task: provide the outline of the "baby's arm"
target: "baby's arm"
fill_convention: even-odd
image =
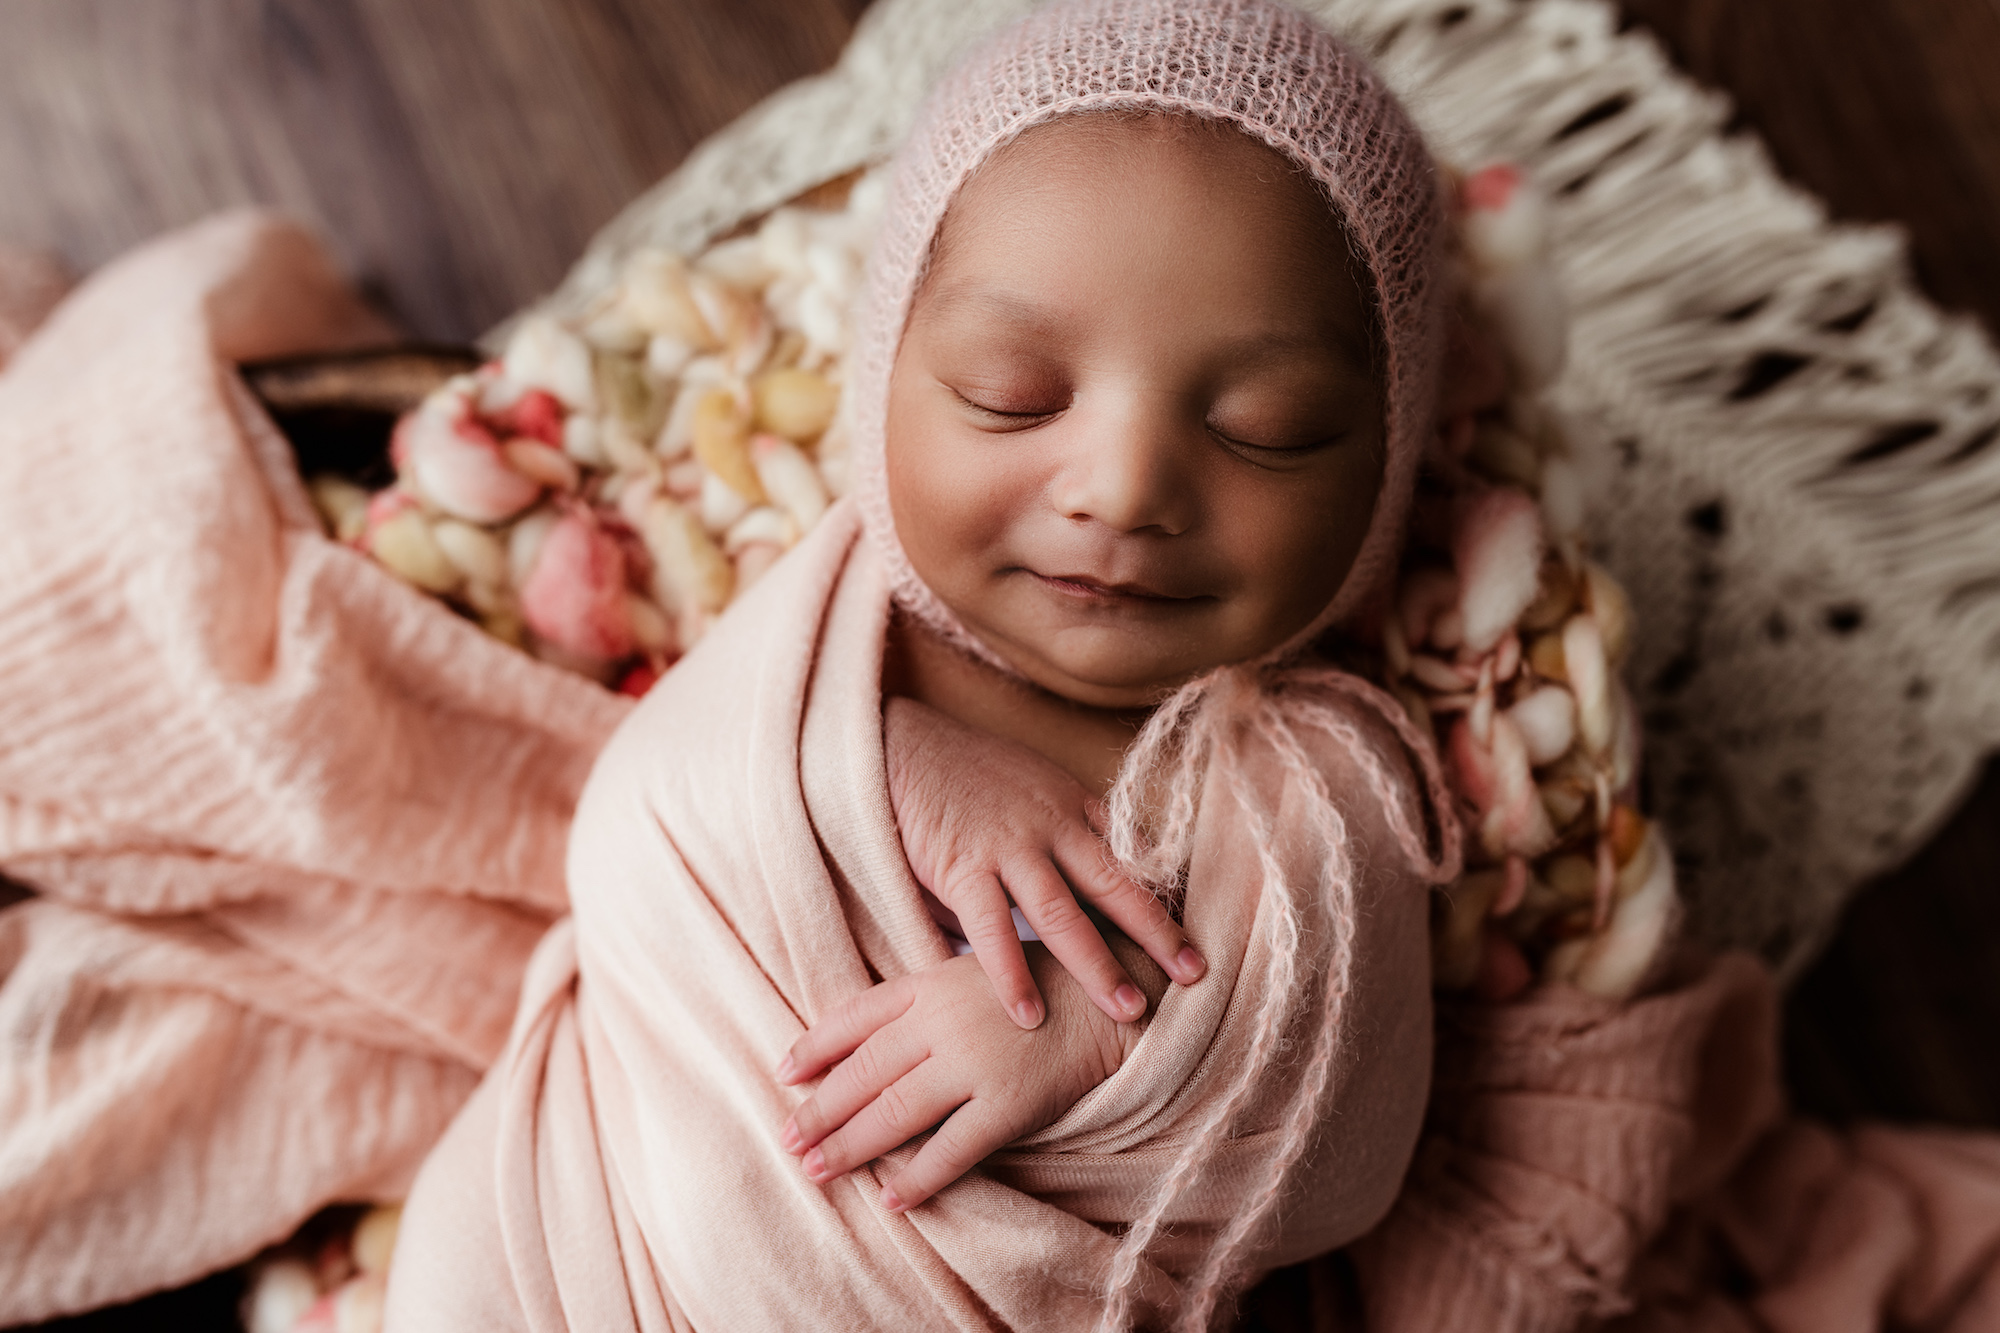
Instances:
[[[806,1174],[816,1182],[829,1181],[895,1149],[935,1125],[938,1131],[905,1169],[884,1184],[883,1203],[894,1212],[920,1204],[995,1150],[1051,1123],[1118,1069],[1140,1036],[1141,1025],[1115,1022],[1088,1001],[1079,983],[1038,944],[1029,944],[1026,964],[1049,997],[1048,1022],[1032,1032],[1015,1025],[994,1002],[994,986],[973,957],[962,957],[871,987],[828,1015],[795,1043],[779,1070],[780,1082],[797,1085],[832,1067],[823,1084],[799,1107],[780,1134],[784,1150],[803,1157]],[[1133,951],[1132,963],[1153,996],[1162,992],[1167,981]]]
[[[1072,894],[1072,887],[1144,949],[1174,981],[1190,985],[1204,975],[1205,964],[1157,898],[1116,870],[1089,824],[1094,802],[1069,774],[1031,749],[960,723],[910,698],[890,698],[884,712],[890,794],[905,852],[918,880],[954,914],[1006,1010],[1023,1028],[1035,1028],[1045,1011],[1010,912],[1010,899],[1055,959],[1073,975],[1103,1012],[1116,1021],[1131,1022],[1145,1011],[1145,1001]]]

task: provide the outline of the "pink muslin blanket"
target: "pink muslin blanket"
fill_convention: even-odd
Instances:
[[[106,268],[70,297],[0,374],[0,870],[42,894],[0,914],[0,1326],[93,1306],[179,1283],[246,1257],[334,1198],[395,1197],[503,1042],[526,957],[565,902],[560,858],[573,804],[593,756],[629,705],[592,684],[505,648],[322,533],[283,440],[237,378],[231,363],[382,341],[385,335],[309,236],[289,224],[238,214],[163,239]]]
[[[390,1284],[388,1328],[677,1329],[850,1328],[1083,1329],[1096,1323],[1120,1224],[1133,1220],[1245,1059],[1272,956],[1257,922],[1261,858],[1309,856],[1311,844],[1285,817],[1303,799],[1276,758],[1244,776],[1280,794],[1275,837],[1262,843],[1228,797],[1229,763],[1214,764],[1186,888],[1185,925],[1212,968],[1201,984],[1169,990],[1125,1066],[1060,1119],[908,1215],[884,1210],[874,1168],[818,1187],[778,1145],[777,1130],[802,1094],[778,1086],[774,1068],[805,1026],[872,982],[952,957],[904,860],[888,798],[882,735],[881,665],[891,603],[884,559],[843,504],[735,607],[647,698],[605,750],[579,807],[568,864],[574,923],[557,929],[537,952],[509,1048],[423,1175],[409,1204]],[[1392,850],[1362,867],[1348,1048],[1331,1107],[1262,1254],[1267,1265],[1303,1259],[1361,1235],[1392,1202],[1420,1123],[1431,1063],[1425,892],[1371,796],[1342,800],[1356,842]],[[1281,1061],[1172,1212],[1140,1287],[1152,1321],[1217,1232],[1266,1184],[1280,1119],[1306,1061]],[[1356,757],[1331,741],[1315,758],[1336,793],[1369,792]],[[1355,706],[1355,724],[1389,764],[1401,763],[1394,732]]]
[[[1488,1333],[1889,1333],[1993,1333],[2000,1328],[2000,1138],[1986,1133],[1867,1126],[1845,1135],[1783,1114],[1777,1074],[1776,990],[1762,964],[1734,954],[1663,992],[1619,1005],[1564,988],[1540,990],[1516,1005],[1440,1007],[1437,1070],[1425,1138],[1392,1216],[1353,1249],[1370,1333],[1473,1329]]]

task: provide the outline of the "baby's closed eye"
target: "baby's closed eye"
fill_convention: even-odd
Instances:
[[[1023,386],[994,386],[968,382],[947,386],[962,405],[978,418],[1016,428],[1028,424],[1036,424],[1058,414],[1069,405],[1069,393]]]

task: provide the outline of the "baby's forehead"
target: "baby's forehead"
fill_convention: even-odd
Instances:
[[[997,147],[973,172],[949,202],[933,236],[929,268],[937,268],[960,237],[983,226],[1031,226],[1078,193],[1098,193],[1108,172],[1132,188],[1119,207],[1153,212],[1182,208],[1199,224],[1204,207],[1219,197],[1261,212],[1268,227],[1267,245],[1288,247],[1303,261],[1348,263],[1353,252],[1346,226],[1324,188],[1303,165],[1229,121],[1154,109],[1074,112],[1033,126]]]
[[[1120,111],[1071,114],[1030,128],[991,153],[950,202],[935,233],[914,306],[972,304],[981,314],[1007,314],[1008,288],[1022,275],[1008,267],[1025,254],[1043,258],[1060,235],[1145,229],[1163,217],[1175,219],[1186,244],[1169,256],[1157,281],[1189,281],[1194,270],[1249,259],[1283,286],[1289,299],[1329,316],[1328,304],[1346,307],[1358,296],[1362,329],[1338,329],[1360,335],[1363,358],[1372,359],[1374,315],[1369,285],[1326,190],[1302,166],[1230,122],[1177,113]]]
[[[1332,204],[1302,163],[1233,121],[1186,112],[1122,108],[1073,111],[1032,125],[998,145],[974,171],[969,184],[996,178],[1018,182],[1040,173],[1092,171],[1112,162],[1126,167],[1198,173],[1303,205],[1304,211],[1338,225]]]

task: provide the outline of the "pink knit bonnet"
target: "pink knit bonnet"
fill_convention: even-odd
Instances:
[[[1267,0],[1069,0],[1045,8],[980,46],[935,88],[899,156],[857,320],[848,394],[858,501],[869,528],[886,553],[898,603],[960,645],[1003,668],[1005,664],[970,634],[917,575],[896,535],[887,494],[884,449],[889,384],[898,346],[943,217],[965,183],[993,153],[1032,127],[1069,115],[1105,110],[1174,111],[1233,124],[1306,170],[1327,197],[1372,285],[1382,349],[1387,456],[1384,483],[1354,565],[1331,604],[1276,655],[1283,657],[1365,605],[1395,566],[1418,462],[1432,427],[1440,340],[1435,268],[1442,223],[1432,165],[1418,132],[1377,74],[1338,40],[1298,12]]]

